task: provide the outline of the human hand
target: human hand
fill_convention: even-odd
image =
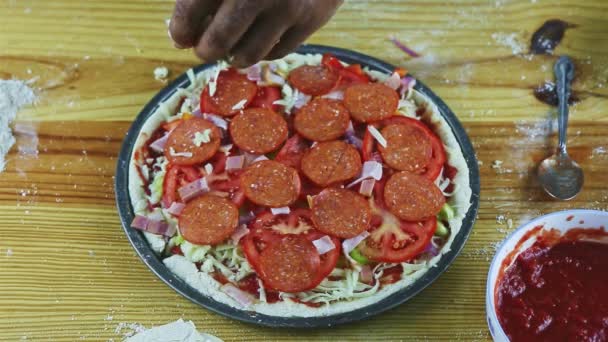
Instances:
[[[192,48],[197,56],[206,61],[213,61],[224,58],[233,57],[233,64],[240,67],[249,66],[263,59],[275,59],[280,58],[294,50],[309,36],[322,26],[333,16],[344,0],[177,0],[169,29],[169,33],[177,48]]]

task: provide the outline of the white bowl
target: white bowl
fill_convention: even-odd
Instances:
[[[495,301],[495,289],[497,278],[503,262],[506,256],[513,251],[516,245],[525,234],[537,226],[542,226],[547,229],[555,228],[563,233],[574,228],[591,228],[608,227],[608,212],[592,210],[567,210],[548,214],[537,218],[521,226],[513,232],[502,242],[493,259],[488,274],[486,288],[486,312],[489,329],[494,341],[509,341],[508,337],[500,325],[496,312]],[[536,235],[533,235],[519,246],[512,260],[516,259],[517,255],[531,246],[536,240]]]

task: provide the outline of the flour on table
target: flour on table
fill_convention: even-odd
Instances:
[[[592,154],[590,158],[591,159],[602,156],[608,156],[608,152],[605,146],[600,146],[598,147],[597,147],[592,150]]]
[[[491,35],[492,39],[493,39],[499,44],[503,46],[507,47],[511,49],[513,54],[516,55],[524,52],[527,46],[525,42],[524,42],[519,38],[517,33],[512,33],[496,32]]]
[[[165,82],[166,81],[169,74],[169,71],[167,67],[162,66],[160,67],[156,67],[154,70],[154,75],[155,79],[160,81]]]
[[[128,323],[122,322],[117,325],[117,326],[114,332],[116,334],[122,334],[124,338],[127,338],[139,333],[146,331],[146,327],[142,325],[137,323]]]
[[[15,119],[17,112],[24,106],[32,104],[36,101],[36,96],[31,88],[24,81],[18,80],[0,80],[0,173],[5,169],[5,157],[15,141],[9,126],[11,122]]]
[[[198,332],[193,322],[192,321],[184,322],[181,318],[177,321],[160,326],[151,328],[147,330],[140,325],[136,325],[140,328],[136,335],[132,336],[126,336],[125,342],[222,342],[222,340],[214,336],[207,334]]]

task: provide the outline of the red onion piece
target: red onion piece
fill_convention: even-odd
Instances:
[[[162,137],[156,140],[152,143],[150,144],[150,148],[155,151],[158,152],[163,152],[167,141],[169,136],[169,133],[164,133],[166,134]]]
[[[185,206],[185,204],[177,202],[173,202],[167,211],[172,215],[177,216],[179,216],[184,208]]]
[[[373,273],[371,267],[368,265],[363,265],[360,272],[360,281],[366,284],[371,284],[373,280]]]
[[[146,231],[147,231],[154,234],[162,235],[170,237],[174,235],[176,231],[176,229],[171,225],[166,222],[162,221],[150,221],[147,227],[146,226]]]
[[[408,47],[396,38],[395,37],[391,37],[390,39],[393,44],[398,48],[410,56],[415,58],[416,57],[420,57],[420,55]]]
[[[245,158],[242,154],[238,156],[229,156],[226,161],[226,170],[230,171],[231,170],[238,170],[243,168],[245,160]]]
[[[397,90],[401,85],[401,78],[398,73],[394,72],[393,72],[390,77],[385,80],[384,83],[387,86],[395,90]]]
[[[203,113],[202,115],[204,119],[205,119],[211,122],[221,129],[226,130],[228,129],[228,123],[222,118],[216,115],[207,113]]]
[[[299,109],[301,108],[309,102],[311,98],[311,96],[307,95],[296,90],[295,91],[294,90],[295,94],[294,108]]]
[[[367,179],[363,181],[362,181],[359,192],[361,194],[364,196],[371,197],[372,195],[376,180],[374,179]]]
[[[141,230],[145,230],[149,220],[147,217],[139,215],[136,215],[130,226],[133,228],[139,229]]]
[[[343,250],[345,254],[350,260],[350,256],[349,253],[360,243],[370,235],[369,231],[364,231],[364,232],[352,238],[344,240],[342,243]]]
[[[416,82],[416,81],[413,77],[407,76],[405,76],[405,77],[401,79],[401,83],[400,94],[401,97],[404,97],[405,93],[415,86]]]
[[[244,162],[245,166],[252,164],[254,161],[255,160],[261,156],[259,155],[253,154],[246,152],[243,153],[244,158]]]
[[[343,100],[344,96],[344,91],[338,90],[334,90],[327,94],[322,96],[324,98],[336,100]]]
[[[254,163],[260,161],[270,160],[264,155],[261,155],[259,156],[251,162]]]
[[[262,68],[260,64],[256,63],[246,69],[246,74],[247,78],[251,81],[256,82],[260,81],[262,77]]]
[[[147,217],[149,220],[153,220],[160,221],[164,219],[164,217],[161,210],[155,210],[147,215]]]
[[[233,233],[231,236],[231,238],[234,244],[238,244],[241,238],[242,238],[248,234],[250,230],[243,224],[242,224],[237,227],[237,228]]]
[[[285,214],[289,214],[290,212],[290,208],[288,207],[281,207],[277,208],[272,208],[270,209],[272,214],[275,215]]]
[[[352,121],[353,120],[349,120],[349,125],[348,123],[347,131],[345,132],[349,133],[347,132],[353,133],[355,132],[354,127]]]
[[[382,171],[382,164],[378,162],[374,161],[366,161],[363,166],[362,170],[362,176],[366,177],[370,177],[376,180],[380,180],[382,177],[383,172]]]
[[[355,135],[354,130],[353,132],[347,131],[345,135],[345,138],[346,142],[354,146],[358,149],[361,149],[362,145],[362,140]]]
[[[139,215],[135,217],[135,218],[131,225],[133,228],[144,231],[154,234],[167,236],[170,237],[174,235],[176,231],[175,227],[174,227],[166,222],[157,220],[153,220]]]
[[[259,85],[264,86],[283,86],[285,83],[285,79],[279,75],[274,72],[274,70],[270,67],[263,69],[261,79],[258,83]]]
[[[376,180],[380,180],[383,174],[382,163],[372,160],[368,160],[363,164],[362,171],[360,177],[346,186],[348,188],[352,187],[352,186],[357,184],[368,178],[372,178]]]
[[[202,113],[201,112],[200,107],[197,107],[192,113],[193,116],[198,117],[202,117]]]
[[[433,256],[437,256],[439,253],[439,249],[437,245],[431,240],[432,241],[427,245],[423,251],[423,253],[427,253]]]
[[[232,298],[238,303],[244,307],[247,307],[253,304],[254,300],[253,296],[246,292],[241,290],[232,284],[230,283],[226,283],[220,287],[220,290],[225,293]]]
[[[178,189],[179,194],[181,199],[186,202],[192,199],[205,193],[209,192],[209,189],[206,178],[201,178],[194,181]]]
[[[313,244],[316,248],[319,254],[322,255],[330,251],[335,249],[336,247],[332,240],[329,236],[326,235],[316,240],[312,241]]]

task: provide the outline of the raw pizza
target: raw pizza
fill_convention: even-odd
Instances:
[[[239,71],[222,62],[197,74],[189,70],[190,86],[179,90],[157,108],[138,136],[130,165],[129,188],[135,215],[132,228],[142,230],[152,248],[178,277],[204,294],[229,305],[274,316],[322,316],[353,310],[373,303],[413,283],[447,252],[468,208],[471,194],[466,164],[452,132],[428,98],[412,88],[416,81],[401,70],[386,74],[338,61],[334,56],[292,54],[280,60],[263,62]]]

